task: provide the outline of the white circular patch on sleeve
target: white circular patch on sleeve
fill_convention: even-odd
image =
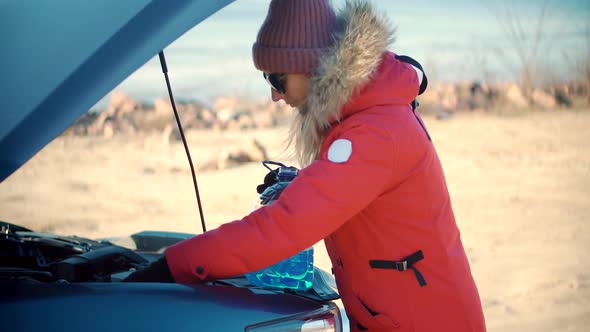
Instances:
[[[352,144],[350,140],[344,139],[338,139],[333,142],[329,148],[328,153],[328,159],[335,163],[342,163],[348,161],[352,153]]]

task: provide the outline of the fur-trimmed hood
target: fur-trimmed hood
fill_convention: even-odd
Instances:
[[[386,17],[377,14],[368,1],[356,0],[349,0],[337,15],[339,29],[335,36],[336,41],[334,46],[321,57],[316,74],[311,78],[309,94],[305,103],[301,106],[291,129],[289,143],[293,146],[302,166],[308,166],[316,157],[326,130],[331,126],[331,122],[340,120],[342,106],[370,80],[381,62],[384,53],[395,40],[394,30]]]

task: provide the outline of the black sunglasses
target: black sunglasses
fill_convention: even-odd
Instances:
[[[283,94],[286,92],[284,84],[285,78],[286,80],[286,74],[274,73],[269,73],[263,72],[263,76],[264,78],[271,87],[273,89],[277,91],[278,93]]]

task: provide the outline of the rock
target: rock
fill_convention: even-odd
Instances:
[[[266,147],[258,140],[257,139],[253,139],[251,143],[250,151],[250,155],[252,156],[253,161],[262,161],[267,159],[268,157]]]
[[[266,128],[275,126],[278,122],[274,115],[270,112],[259,112],[257,113],[252,115],[253,126],[256,128]]]
[[[190,108],[186,108],[180,115],[182,127],[184,130],[194,128],[196,128],[200,126],[200,121],[198,118],[197,112],[193,110]],[[176,119],[174,118],[170,121],[177,125],[176,123]]]
[[[239,125],[237,121],[238,120],[233,119],[231,119],[224,123],[222,123],[222,128],[229,130],[239,129]]]
[[[521,89],[520,88],[517,84],[511,84],[506,88],[505,93],[505,95],[509,102],[518,107],[526,107],[528,104],[526,99],[523,94]]]
[[[498,92],[494,89],[484,82],[475,81],[470,83],[469,90],[470,92],[469,99],[467,102],[469,109],[473,111],[478,110],[482,110],[486,111],[493,108],[498,96]]]
[[[174,126],[171,125],[173,124],[168,124],[164,129],[162,132],[162,142],[164,146],[168,146],[171,141],[174,141],[181,137],[178,134],[178,138],[177,136],[174,132]]]
[[[131,135],[135,134],[136,130],[135,126],[130,122],[128,121],[122,121],[118,123],[117,124],[116,132],[126,135]]]
[[[457,110],[469,110],[473,109],[472,105],[473,95],[472,97],[471,85],[470,83],[464,84],[466,83],[456,83],[455,86],[454,93],[456,100],[456,104],[455,106]]]
[[[114,131],[113,126],[111,122],[106,122],[102,128],[102,136],[106,138],[110,138],[114,135]]]
[[[139,103],[134,100],[129,96],[124,93],[119,91],[116,91],[112,93],[109,105],[107,112],[110,112],[112,114],[118,113],[119,114],[126,114],[131,112],[138,108]]]
[[[214,109],[218,112],[225,109],[231,112],[236,109],[236,107],[238,103],[237,98],[224,97],[221,97],[217,98],[214,105]]]
[[[441,105],[445,108],[454,110],[457,109],[458,99],[455,88],[452,84],[444,84],[439,91],[439,96]]]
[[[156,114],[158,114],[162,116],[166,116],[167,114],[169,116],[173,114],[173,109],[171,104],[169,100],[168,99],[158,98],[155,102],[153,111],[154,110]]]
[[[200,123],[199,127],[206,128],[211,128],[216,120],[216,118],[215,113],[211,110],[207,108],[203,108],[199,113],[197,118],[199,119]]]
[[[200,166],[200,170],[204,171],[221,170],[231,167],[234,167],[246,163],[256,161],[262,161],[267,159],[267,154],[266,149],[260,141],[253,139],[250,144],[233,151],[222,150],[216,158],[205,162]]]
[[[242,113],[238,115],[236,119],[238,128],[243,129],[247,129],[256,128],[256,124],[253,119],[251,113]]]
[[[223,108],[221,109],[217,109],[216,113],[217,115],[217,119],[219,119],[222,123],[226,123],[233,119],[233,110],[228,108]]]
[[[537,89],[534,89],[531,95],[532,100],[534,104],[541,107],[545,109],[549,109],[557,107],[556,106],[556,102],[554,97],[547,93],[541,90]]]
[[[570,97],[569,92],[569,86],[565,85],[561,87],[554,88],[552,93],[555,99],[556,104],[559,106],[569,108],[573,106],[572,98]]]
[[[105,137],[112,137],[115,133],[134,134],[137,128],[134,119],[132,115],[136,110],[141,109],[142,105],[127,95],[121,92],[113,92],[109,105],[106,110],[96,114],[92,122],[86,124],[86,133],[90,135],[101,135]]]

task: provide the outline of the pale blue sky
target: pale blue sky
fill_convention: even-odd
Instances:
[[[384,0],[373,0],[374,5],[385,13],[397,28],[397,41],[392,50],[415,58],[424,65],[432,80],[490,79],[503,80],[513,78],[518,65],[513,48],[507,41],[493,10],[512,11],[523,26],[524,30],[532,36],[541,12],[542,3],[547,3],[547,7],[540,53],[546,68],[551,68],[551,75],[562,78],[569,78],[576,75],[564,59],[564,54],[573,57],[589,54],[588,37],[585,30],[590,22],[590,1],[558,0],[551,1],[509,0],[486,1],[452,0],[445,1],[429,0],[400,1]],[[165,50],[172,83],[176,95],[181,98],[211,101],[216,95],[237,94],[261,97],[268,94],[268,88],[252,64],[251,55],[251,46],[266,13],[269,0],[238,0],[188,32]],[[139,99],[150,101],[166,94],[163,78],[156,56],[117,88]],[[333,0],[336,7],[340,7],[344,0]]]

